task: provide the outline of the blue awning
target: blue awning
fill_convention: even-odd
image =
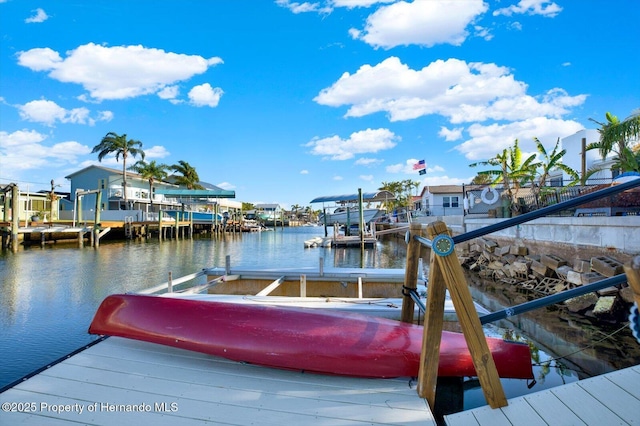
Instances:
[[[359,202],[359,193],[353,194],[335,195],[318,197],[312,200],[310,203],[327,202]],[[396,199],[393,193],[389,191],[385,190],[375,192],[363,192],[362,195],[363,201],[367,202],[371,201],[378,202],[382,202]]]
[[[199,190],[177,189],[156,189],[154,194],[163,195],[166,197],[175,198],[194,198],[198,199],[219,198],[235,198],[235,191],[223,190]]]

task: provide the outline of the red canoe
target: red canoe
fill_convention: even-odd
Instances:
[[[272,367],[338,375],[365,377],[416,377],[418,373],[423,327],[382,318],[357,314],[329,312],[299,308],[236,304],[143,295],[111,295],[102,302],[89,328],[91,334],[118,336],[161,344],[223,357],[232,360]],[[533,377],[529,345],[488,337],[488,344],[494,358],[500,377],[528,379]],[[443,331],[438,376],[475,377],[475,370],[463,334]]]

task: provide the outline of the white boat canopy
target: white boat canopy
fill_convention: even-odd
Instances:
[[[358,193],[354,194],[336,195],[318,197],[312,200],[310,203],[328,202],[341,202],[345,203],[350,202],[358,202],[360,197]],[[384,202],[389,200],[393,200],[396,198],[392,192],[385,190],[374,192],[362,192],[362,198],[364,202]]]

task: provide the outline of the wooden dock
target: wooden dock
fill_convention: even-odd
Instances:
[[[493,426],[510,425],[514,426],[559,425],[586,425],[590,426],[615,425],[630,425],[640,423],[640,365],[538,392],[516,398],[510,399],[508,406],[497,409],[493,409],[487,406],[445,416],[447,426]]]
[[[362,246],[362,245],[366,248],[371,248],[376,246],[377,240],[375,236],[365,236],[362,238],[359,236],[349,236],[339,235],[333,237],[332,244],[333,247],[353,247]]]
[[[203,424],[262,425],[436,425],[433,415],[424,399],[419,398],[411,379],[363,379],[313,374],[248,365],[198,353],[139,341],[111,337],[47,369],[0,394],[0,424],[43,425],[81,424],[104,425],[122,424],[187,425]]]

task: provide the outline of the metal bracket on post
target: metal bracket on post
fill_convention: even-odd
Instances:
[[[445,234],[439,234],[433,239],[432,244],[432,248],[438,256],[447,256],[451,254],[454,250],[454,241],[449,235]]]

